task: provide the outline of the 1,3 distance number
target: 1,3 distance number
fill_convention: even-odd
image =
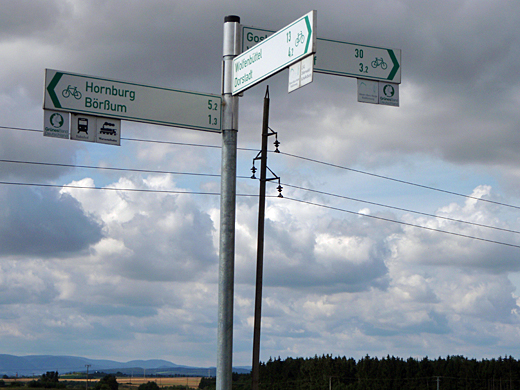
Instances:
[[[209,114],[208,117],[209,125],[213,126],[217,126],[218,124],[218,117],[219,119],[220,115],[215,115]],[[219,104],[210,99],[209,101],[208,99],[208,104],[207,106],[209,111],[218,111]]]

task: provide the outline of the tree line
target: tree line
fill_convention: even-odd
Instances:
[[[478,360],[466,358],[462,356],[448,356],[432,360],[427,357],[420,360],[413,358],[404,359],[392,356],[381,358],[367,356],[357,361],[352,358],[324,356],[311,358],[300,358],[272,359],[260,364],[259,377],[259,389],[264,390],[408,390],[506,390],[520,389],[520,362],[511,357]],[[234,375],[233,389],[246,390],[251,388],[251,375]]]

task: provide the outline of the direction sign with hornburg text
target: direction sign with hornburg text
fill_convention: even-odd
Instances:
[[[45,78],[45,88],[44,109],[56,110],[105,117],[199,130],[215,132],[221,132],[221,96],[185,91],[106,79],[102,78],[46,69]]]

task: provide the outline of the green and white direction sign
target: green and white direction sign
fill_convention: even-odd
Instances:
[[[233,63],[233,81],[232,94],[235,95],[249,88],[295,63],[304,58],[315,53],[316,32],[316,11],[312,11],[275,33],[263,40],[255,46],[234,58]]]
[[[333,40],[317,38],[316,47],[317,48],[314,67],[315,72],[342,76],[377,80],[401,84],[401,50],[349,43]],[[274,33],[274,31],[244,26],[242,28],[242,50],[250,50],[254,48],[254,45],[259,44],[269,39]]]
[[[45,86],[44,109],[47,109],[133,121],[214,132],[221,132],[221,95],[216,95],[192,92],[119,81],[47,69],[45,75]]]

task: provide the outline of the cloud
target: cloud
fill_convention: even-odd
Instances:
[[[4,256],[14,256],[18,257],[31,256],[37,257],[62,256],[74,256],[88,251],[89,247],[97,242],[103,237],[102,226],[96,221],[84,213],[77,201],[66,195],[60,195],[55,191],[46,189],[42,190],[3,186],[0,190],[0,198],[4,206],[1,211],[0,226],[0,253]]]
[[[82,190],[64,188],[62,192],[70,194],[80,201],[84,208],[101,220],[106,227],[110,240],[100,243],[97,259],[116,273],[130,279],[151,281],[192,280],[215,264],[217,259],[216,250],[213,246],[214,225],[208,214],[199,208],[189,195],[182,195],[183,189],[177,188],[171,177],[165,176],[136,181],[129,179],[122,179],[108,187],[127,189],[144,189],[162,191],[158,193],[144,193],[109,191],[100,191],[89,194]],[[88,178],[76,183],[91,186],[94,182]],[[170,195],[163,191],[171,191]]]
[[[463,206],[453,203],[438,210],[437,215],[444,218],[415,217],[408,215],[404,217],[404,222],[446,232],[442,234],[431,231],[418,229],[411,227],[405,227],[406,234],[399,236],[394,236],[395,242],[394,249],[404,261],[432,265],[448,266],[469,269],[487,268],[491,272],[501,273],[517,271],[516,251],[514,247],[518,242],[516,235],[506,231],[512,229],[509,225],[496,217],[498,210],[496,205],[479,201],[480,198],[494,201],[490,186],[478,186],[465,202]],[[498,245],[489,241],[508,244],[512,246]],[[467,221],[467,225],[456,221]],[[478,241],[479,237],[487,241]],[[484,227],[498,228],[494,230]],[[459,235],[466,236],[462,240]]]

